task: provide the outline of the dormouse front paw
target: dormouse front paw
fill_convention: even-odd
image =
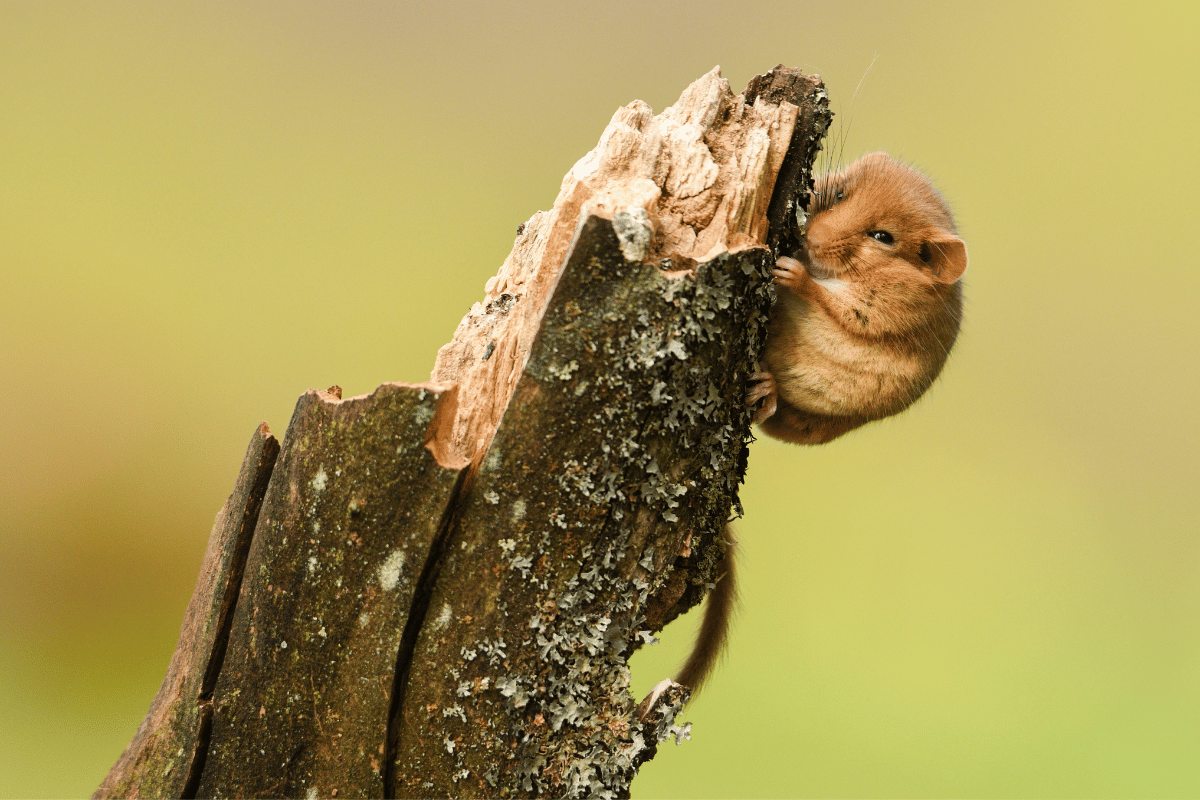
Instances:
[[[773,415],[777,409],[778,403],[778,397],[776,383],[772,373],[763,371],[750,374],[750,380],[752,384],[747,391],[746,400],[746,406],[752,406],[761,399],[763,404],[754,412],[752,422],[757,424]]]
[[[795,258],[783,256],[777,259],[776,267],[773,271],[776,283],[784,286],[798,293],[811,278],[804,266]]]

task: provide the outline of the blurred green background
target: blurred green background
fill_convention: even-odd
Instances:
[[[722,3],[38,2],[0,4],[0,434],[0,795],[87,796],[131,738],[165,671],[213,517],[231,488],[248,438],[263,418],[282,436],[299,393],[338,382],[351,396],[389,380],[419,381],[511,246],[515,226],[552,202],[564,172],[593,146],[614,110],[637,97],[660,110],[716,63],[735,88],[779,61],[824,75],[851,155],[883,148],[927,171],[955,206],[970,251],[965,332],[941,382],[910,412],[817,449],[757,442],[743,496],[743,600],[730,654],[709,689],[688,709],[694,740],[664,748],[634,784],[636,797],[1200,797],[1200,271],[1196,254],[1199,142],[1197,4]],[[633,661],[637,693],[671,672],[688,646],[693,620],[681,620]]]

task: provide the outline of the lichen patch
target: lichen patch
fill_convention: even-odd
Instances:
[[[406,558],[404,551],[396,548],[388,556],[378,571],[379,580],[382,588],[386,591],[392,591],[399,585],[401,574]]]

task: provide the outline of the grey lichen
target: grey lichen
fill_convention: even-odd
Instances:
[[[641,262],[645,259],[653,237],[653,226],[648,212],[642,207],[635,207],[631,209],[621,209],[613,216],[613,227],[619,240],[621,253],[627,262]]]

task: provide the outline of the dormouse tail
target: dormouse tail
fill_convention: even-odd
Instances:
[[[706,600],[703,620],[691,653],[675,679],[676,682],[690,688],[694,697],[709,676],[719,657],[726,641],[730,622],[737,597],[735,563],[736,540],[730,527],[726,525],[725,534],[727,545],[722,559],[718,565],[715,583]]]

